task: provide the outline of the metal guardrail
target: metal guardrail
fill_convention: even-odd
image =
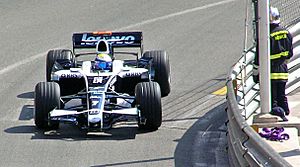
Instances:
[[[251,48],[244,53],[242,57],[232,68],[228,76],[226,86],[227,84],[227,103],[228,129],[228,147],[231,166],[292,166],[263,140],[250,126],[247,122],[247,120],[253,113],[259,109],[260,98],[259,93],[259,85],[253,82],[252,71],[253,67],[252,64],[255,54],[255,48]],[[286,91],[288,94],[300,86],[300,23],[299,23],[289,29],[289,30],[293,36],[294,55],[289,64],[288,65],[289,73],[290,73]]]

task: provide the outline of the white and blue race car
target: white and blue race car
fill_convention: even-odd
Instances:
[[[161,97],[167,96],[170,92],[170,69],[169,58],[166,51],[161,50],[149,51],[143,52],[142,36],[142,32],[114,32],[107,31],[103,32],[73,33],[73,49],[60,49],[50,50],[47,55],[46,62],[46,75],[47,81],[38,83],[35,88],[35,113],[34,115],[36,127],[40,129],[58,129],[60,123],[73,123],[83,129],[94,131],[104,131],[110,129],[117,122],[124,121],[135,120],[140,128],[150,130],[156,130],[161,126],[162,120],[162,114]],[[111,56],[111,61],[85,60],[79,60],[79,57],[87,57],[93,55],[96,57],[100,53],[106,53]],[[117,52],[115,48],[137,48],[138,52]],[[123,54],[134,56],[134,59],[127,60],[127,59],[120,60],[115,57]]]

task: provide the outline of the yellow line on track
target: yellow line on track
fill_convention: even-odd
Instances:
[[[212,93],[214,95],[225,95],[227,92],[227,87],[225,86],[221,88]]]

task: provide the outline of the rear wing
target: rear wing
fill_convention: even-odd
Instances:
[[[86,48],[96,48],[97,42],[100,40],[107,40],[112,47],[138,47],[142,48],[142,41],[143,37],[142,36],[142,32],[138,31],[119,32],[105,31],[103,32],[92,32],[78,33],[74,33],[72,38],[73,42],[73,49]]]

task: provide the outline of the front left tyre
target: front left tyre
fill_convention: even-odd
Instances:
[[[34,116],[35,124],[38,129],[58,129],[59,125],[59,123],[55,121],[51,121],[49,118],[49,113],[54,109],[60,109],[60,88],[58,84],[54,82],[39,82],[35,87],[34,101],[35,109]]]

